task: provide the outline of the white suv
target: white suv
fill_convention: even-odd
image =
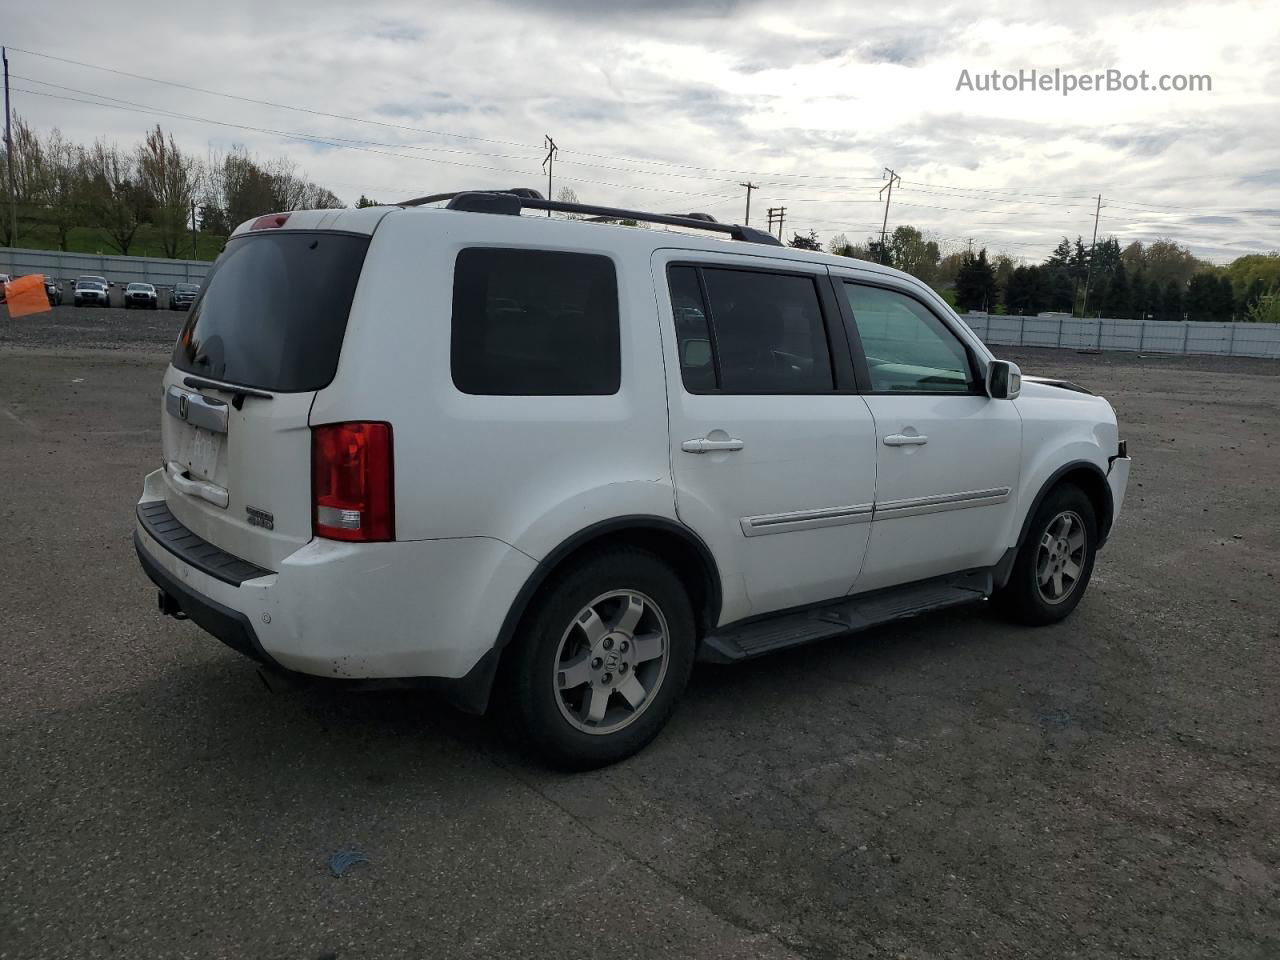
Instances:
[[[534,190],[452,194],[390,207],[274,214],[240,226],[229,241],[182,330],[162,386],[163,468],[147,476],[137,509],[136,548],[166,613],[186,618],[273,670],[371,684],[427,686],[474,712],[499,702],[535,746],[560,763],[585,767],[614,761],[644,746],[670,717],[696,659],[732,662],[989,596],[1029,624],[1059,621],[1077,605],[1120,508],[1130,467],[1110,404],[1071,383],[1027,378],[992,354],[931,289],[906,274],[861,261],[785,248],[765,233],[696,216],[665,216],[543,200]],[[674,231],[522,214],[522,210],[570,212],[599,220],[646,220]]]

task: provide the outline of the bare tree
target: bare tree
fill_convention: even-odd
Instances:
[[[100,225],[106,229],[111,245],[121,253],[127,255],[138,230],[148,211],[148,197],[138,182],[136,153],[122,151],[118,146],[97,140],[87,153],[88,191],[88,203]]]
[[[171,133],[166,137],[158,124],[138,147],[136,161],[138,182],[142,189],[152,200],[151,220],[157,231],[166,256],[176,258],[179,246],[186,233],[193,201],[200,178],[198,161],[180,150]]]
[[[29,223],[39,218],[45,177],[43,149],[38,137],[24,119],[15,115],[12,121],[13,165],[14,190],[19,222],[25,221]],[[7,214],[2,217],[5,246],[15,246],[19,238],[13,235],[11,219]],[[0,143],[0,169],[7,172],[10,159],[4,146]]]
[[[43,219],[57,231],[59,250],[67,250],[69,230],[85,222],[89,192],[87,188],[86,157],[83,147],[67,140],[56,127],[44,140],[44,156],[46,167]]]

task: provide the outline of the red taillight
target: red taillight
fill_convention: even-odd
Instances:
[[[388,541],[394,539],[394,472],[392,454],[392,430],[390,424],[379,422],[349,422],[312,427],[313,532],[316,536],[345,541]]]
[[[282,227],[287,221],[289,217],[288,213],[266,215],[258,218],[250,225],[250,230],[257,230],[261,229]]]

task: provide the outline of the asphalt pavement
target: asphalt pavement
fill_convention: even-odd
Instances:
[[[385,958],[408,957],[1038,957],[1280,957],[1280,560],[1280,362],[1009,351],[1027,373],[1070,377],[1114,401],[1135,462],[1127,503],[1081,608],[1066,623],[1034,631],[1006,624],[979,606],[731,667],[700,666],[668,731],[633,760],[578,776],[552,772],[509,743],[493,720],[468,717],[417,693],[269,692],[251,664],[190,624],[162,618],[129,541],[142,476],[159,462],[160,375],[184,314],[62,309],[0,326],[0,602],[5,628],[0,667],[0,959],[123,957]],[[337,878],[329,858],[352,850],[368,857]]]

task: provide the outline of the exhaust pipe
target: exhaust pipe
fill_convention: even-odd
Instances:
[[[181,609],[175,598],[174,598],[161,589],[158,593],[158,608],[162,615],[169,616],[179,620],[185,620],[189,618]]]

